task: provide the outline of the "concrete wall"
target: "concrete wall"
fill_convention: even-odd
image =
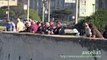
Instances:
[[[23,34],[11,33],[0,33],[0,60],[106,60],[107,56],[107,41],[102,39],[97,39],[95,40],[82,37],[77,37],[68,36],[52,35],[54,36],[47,35],[29,34],[25,34],[21,33]],[[91,52],[92,56],[90,58],[89,55],[89,53],[86,53],[84,54],[84,52]],[[95,55],[99,55],[101,57],[99,57]],[[92,53],[96,53],[95,52],[98,54],[92,54]],[[83,54],[84,56],[85,57],[81,57]],[[85,56],[87,55],[88,57]],[[93,52],[91,51],[95,51]]]

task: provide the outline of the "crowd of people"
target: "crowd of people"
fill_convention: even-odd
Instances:
[[[12,21],[11,20],[7,20],[6,27],[6,31],[17,32],[29,32],[33,33],[48,34],[64,34],[64,29],[66,28],[63,27],[61,22],[59,21],[56,22],[52,21],[44,23],[40,22],[35,22],[35,21],[31,19],[29,20],[25,20],[22,22],[20,18],[17,18],[17,23],[16,24]],[[85,37],[98,38],[104,38],[102,37],[107,38],[107,27],[106,25],[105,30],[103,34],[102,35],[94,25],[87,22],[83,22],[85,23],[83,24],[85,33],[84,34]]]
[[[56,22],[52,21],[44,23],[39,22],[35,22],[35,21],[31,19],[27,20],[25,20],[22,22],[20,18],[17,18],[17,21],[16,25],[13,21],[9,20],[6,22],[6,31],[17,32],[29,32],[34,33],[47,34],[62,34],[64,29],[62,26],[62,23],[59,21]]]

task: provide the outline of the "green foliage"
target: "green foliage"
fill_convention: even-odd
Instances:
[[[90,15],[90,19],[88,19],[90,20],[86,19],[92,23],[102,32],[104,31],[104,28],[107,23],[107,10],[101,9],[97,11],[91,16]]]
[[[6,11],[8,10],[4,9],[0,9],[0,17],[5,17],[6,15]]]
[[[83,20],[81,21],[77,24],[77,28],[78,28],[80,32],[82,32],[82,28],[81,27],[83,22],[85,21],[89,22],[93,24],[97,27],[100,32],[104,32],[104,28],[106,24],[107,26],[107,10],[101,9],[97,11],[91,16],[87,17]]]
[[[27,12],[28,11],[24,11],[23,6],[23,4],[22,3],[18,3],[18,6],[11,6],[9,12],[10,10],[10,17],[12,17],[14,19],[19,18],[17,17],[26,18]],[[32,19],[40,21],[40,17],[38,15],[37,11],[36,11],[32,9],[30,9],[30,16]],[[8,10],[7,7],[4,7],[0,8],[0,17],[2,17],[5,18],[3,17],[7,18],[6,11]],[[26,13],[25,14],[25,12],[26,12]]]
[[[37,21],[40,21],[40,17],[38,16],[38,12],[32,9],[30,9],[30,18],[31,18]]]
[[[31,15],[29,17],[34,20],[36,21],[34,22],[39,21],[41,20],[39,16],[38,17],[38,12],[36,10],[32,9],[30,9],[29,13],[30,11],[29,15]],[[23,19],[24,18],[26,18],[27,14],[27,10],[26,12],[25,10],[26,13],[25,13],[19,16]]]
[[[22,3],[18,3],[18,6],[14,6],[10,7],[10,12],[11,10],[14,11],[15,15],[14,17],[16,18],[24,14],[23,4]],[[12,15],[12,14],[11,13],[11,15]]]

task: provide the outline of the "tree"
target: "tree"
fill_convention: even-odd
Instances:
[[[25,11],[26,12],[25,10],[24,12],[23,5],[22,3],[18,3],[18,6],[11,6],[9,11],[10,13],[10,17],[11,17],[15,20],[17,17],[26,18],[26,17]],[[32,19],[40,21],[40,17],[38,15],[37,11],[30,8],[30,16]],[[7,18],[6,11],[8,10],[7,7],[4,7],[0,8],[0,17],[2,17],[5,18],[3,17]]]
[[[18,6],[14,6],[10,7],[10,12],[11,10],[15,12],[15,16],[14,17],[16,18],[24,14],[23,4],[22,3],[18,3]]]
[[[1,18],[6,17],[6,11],[8,10],[4,9],[0,9],[0,16]]]
[[[40,21],[40,17],[38,16],[38,12],[32,9],[30,9],[30,17],[35,20],[38,21]]]
[[[92,23],[102,32],[104,31],[104,28],[107,23],[107,10],[103,9],[101,9],[97,11],[91,16],[90,17],[89,21],[87,18],[89,17],[86,17],[87,20]]]
[[[82,30],[83,28],[82,27],[82,23],[85,21],[89,22],[95,25],[102,34],[104,32],[104,28],[106,24],[107,26],[107,10],[105,9],[100,9],[96,11],[92,16],[86,17],[78,23],[76,27],[79,28],[77,29],[81,31],[80,32],[84,31]]]

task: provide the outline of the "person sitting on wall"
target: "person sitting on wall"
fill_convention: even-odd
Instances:
[[[50,27],[50,23],[48,22],[46,22],[44,28],[43,26],[43,30],[44,34],[50,34],[50,30],[51,32]]]
[[[90,23],[85,22],[84,25],[85,29],[85,33],[86,37],[97,38],[103,38],[102,34],[101,33],[97,28],[97,27]]]
[[[23,22],[21,22],[20,18],[17,18],[17,32],[20,32],[25,30],[25,26]]]
[[[103,37],[106,38],[107,38],[107,24],[105,27],[105,31],[103,33]]]
[[[59,20],[56,24],[56,28],[54,30],[54,34],[64,34],[64,27],[63,29],[62,24]]]
[[[10,20],[7,20],[6,23],[6,31],[12,31],[13,30],[13,26]]]
[[[38,27],[37,33],[43,34],[43,26],[44,24],[40,22],[37,23]]]
[[[48,22],[50,23],[50,34],[54,34],[54,29],[57,27],[55,26],[53,21]]]
[[[88,23],[86,21],[83,25],[85,30],[85,35],[83,36],[87,37],[91,37],[92,35],[91,28],[90,28]]]
[[[32,21],[26,20],[25,23],[25,31],[23,32],[30,32],[31,22]]]
[[[96,31],[93,25],[93,24],[90,23],[89,26],[91,30],[92,36],[90,37],[95,38],[97,37]]]
[[[36,21],[32,21],[31,23],[30,30],[31,33],[36,33],[38,29],[38,25],[34,22]]]

